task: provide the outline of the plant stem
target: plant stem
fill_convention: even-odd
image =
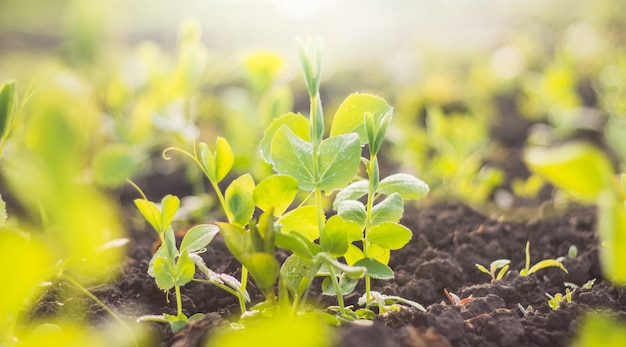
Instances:
[[[367,237],[368,233],[371,228],[372,211],[373,207],[375,190],[378,184],[377,180],[379,176],[372,174],[377,171],[377,159],[375,154],[370,153],[369,167],[367,169],[369,179],[367,200],[366,213],[366,223],[363,244],[363,249],[364,257],[368,258],[368,244]],[[365,281],[366,309],[370,307],[371,295],[371,277],[366,274]]]
[[[178,316],[182,315],[182,301],[180,287],[181,286],[175,285],[176,300],[177,308],[177,314]]]
[[[328,269],[330,273],[330,277],[336,294],[339,307],[339,308],[341,315],[345,315],[346,314],[344,301],[343,298],[337,277],[335,274],[334,268],[332,266],[328,266]]]
[[[113,311],[103,302],[81,284],[73,278],[67,275],[63,274],[59,277],[65,281],[72,285],[82,292],[85,295],[95,302],[100,306],[116,321],[129,332],[133,340],[134,346],[138,347],[137,339],[134,332],[122,318]]]
[[[246,289],[247,285],[248,271],[246,267],[242,265],[241,281],[241,289],[243,293]]]

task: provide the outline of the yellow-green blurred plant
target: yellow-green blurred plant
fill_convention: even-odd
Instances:
[[[110,270],[121,259],[123,246],[126,242],[115,208],[85,177],[88,170],[92,136],[98,125],[88,107],[80,102],[77,96],[53,86],[49,89],[44,88],[32,98],[24,112],[29,117],[21,117],[19,122],[12,127],[16,130],[11,138],[11,145],[3,157],[2,168],[10,193],[21,205],[23,212],[10,227],[2,227],[2,246],[9,248],[1,253],[7,262],[16,263],[15,259],[24,259],[22,263],[6,268],[6,278],[15,283],[21,283],[13,298],[8,298],[2,312],[2,318],[7,324],[10,333],[15,321],[44,281],[68,283],[104,307],[119,323],[124,324],[121,318],[89,292],[86,287],[103,282],[115,275]]]
[[[400,162],[415,166],[416,172],[428,182],[435,198],[441,198],[454,197],[470,203],[480,204],[488,198],[495,187],[502,183],[503,172],[485,165],[491,146],[488,129],[488,121],[484,118],[468,113],[455,113],[445,114],[440,107],[432,107],[427,110],[424,128],[414,124],[402,123],[403,131],[397,133],[401,138],[395,142],[397,157],[401,158]]]
[[[257,317],[247,322],[245,329],[241,330],[224,329],[213,335],[205,346],[208,347],[234,347],[265,346],[288,347],[294,346],[307,347],[329,347],[334,345],[332,332],[327,324],[319,319],[315,314],[310,313],[308,314],[293,316],[286,315],[271,317]]]

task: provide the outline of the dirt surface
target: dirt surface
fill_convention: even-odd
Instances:
[[[373,289],[419,302],[427,308],[427,313],[408,309],[378,317],[372,326],[346,325],[338,329],[337,346],[353,346],[566,346],[574,336],[582,314],[590,310],[606,309],[623,314],[626,310],[626,292],[611,285],[603,279],[599,265],[595,232],[596,220],[594,207],[576,208],[565,214],[547,219],[524,223],[497,221],[460,204],[442,204],[420,209],[407,208],[403,222],[414,232],[411,242],[403,249],[392,252],[390,265],[395,271],[395,279],[388,281],[374,281]],[[146,273],[155,235],[151,232],[132,233],[130,249],[117,278],[109,284],[92,288],[92,292],[121,315],[133,319],[144,314],[175,313],[175,302],[167,303],[165,295]],[[191,283],[182,289],[185,314],[206,313],[206,318],[189,325],[174,335],[166,326],[156,323],[143,323],[155,337],[158,346],[199,347],[218,323],[238,315],[238,304],[233,296],[212,285]],[[107,313],[80,296],[58,290],[62,283],[50,288],[33,313],[39,319],[68,310],[72,301],[79,301],[90,308],[85,318],[97,325],[108,318]],[[238,276],[239,264],[228,252],[221,238],[217,237],[203,256],[213,270]],[[524,267],[524,251],[526,241],[530,241],[531,262],[565,256],[563,263],[570,273],[553,268],[525,277],[519,276],[519,270]],[[563,303],[556,311],[548,307],[546,294],[565,293],[564,281],[580,285],[594,278],[596,282],[592,289],[574,291],[572,303]],[[488,266],[492,260],[506,258],[511,260],[511,271],[501,280],[490,284],[490,277],[476,270],[476,262]],[[473,297],[472,301],[460,306],[452,305],[444,296],[444,288],[462,298]],[[575,258],[566,257],[568,250],[572,245],[577,246],[578,254]],[[254,302],[262,299],[252,284],[250,290]],[[357,294],[346,297],[346,304],[356,304]],[[517,306],[532,307],[532,312],[523,314]]]

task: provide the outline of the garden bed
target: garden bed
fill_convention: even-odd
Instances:
[[[615,288],[603,279],[598,261],[595,210],[590,207],[577,207],[564,214],[526,223],[501,221],[486,216],[462,204],[439,204],[418,209],[412,207],[406,211],[403,223],[413,231],[412,241],[401,250],[392,252],[390,266],[395,269],[395,279],[388,281],[374,281],[373,289],[419,302],[427,308],[426,313],[408,309],[378,317],[371,326],[348,324],[338,328],[338,346],[566,346],[573,340],[584,313],[590,310],[607,309],[623,315],[626,308],[626,294],[623,289]],[[164,294],[146,273],[156,234],[146,231],[133,233],[129,251],[116,280],[107,285],[91,289],[95,295],[124,316],[131,318],[147,314],[175,313],[175,304],[166,302]],[[238,305],[235,297],[212,285],[189,283],[183,290],[183,306],[186,314],[209,313],[202,319],[190,324],[174,335],[166,325],[144,323],[156,337],[159,346],[202,346],[201,342],[211,337],[211,328],[237,317]],[[521,277],[518,270],[524,267],[524,250],[526,241],[530,241],[531,261],[565,256],[572,245],[578,247],[576,258],[565,257],[563,263],[569,271],[568,275],[556,268],[545,269],[527,277]],[[239,276],[239,264],[229,253],[222,239],[217,237],[203,256],[207,264],[217,271]],[[491,283],[489,276],[478,271],[474,264],[488,264],[499,257],[511,259],[511,271],[501,280]],[[562,303],[556,311],[549,307],[547,294],[565,293],[564,281],[580,285],[594,278],[596,282],[591,289],[580,289],[574,292],[571,303]],[[46,299],[35,308],[35,315],[40,317],[63,310],[59,300],[50,289]],[[86,319],[98,325],[109,318],[105,312],[86,298],[84,304],[90,305]],[[459,306],[452,305],[444,294],[444,288],[462,298],[473,297],[472,301]],[[333,298],[312,295],[312,299],[332,305]],[[346,305],[355,305],[359,293],[346,297]],[[261,295],[251,287],[252,302],[262,301]],[[524,315],[517,304],[525,308],[532,306],[532,311]]]

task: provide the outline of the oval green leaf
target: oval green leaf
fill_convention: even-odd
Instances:
[[[286,233],[296,231],[305,236],[308,240],[312,241],[319,238],[319,231],[317,221],[317,211],[315,206],[311,205],[299,207],[285,214],[279,221],[282,226],[281,232]]]
[[[233,167],[234,161],[234,155],[230,145],[226,139],[222,137],[218,137],[216,141],[215,162],[215,173],[216,183],[218,183],[224,179]]]
[[[180,206],[180,201],[178,197],[169,194],[162,198],[161,205],[161,227],[163,231],[170,226]]]
[[[282,126],[286,126],[292,130],[292,132],[305,141],[310,141],[309,128],[309,121],[300,114],[288,113],[275,119],[266,130],[262,139],[261,138],[260,147],[261,155],[264,161],[268,163],[272,163],[271,150],[273,139],[276,133]]]
[[[181,254],[177,260],[176,265],[176,276],[175,285],[182,286],[186,284],[192,280],[195,272],[195,266],[194,262],[190,259],[189,255],[189,251],[185,250]]]
[[[298,183],[300,189],[310,191],[315,189],[317,180],[314,174],[315,173],[313,161],[313,149],[312,144],[304,140],[297,135],[288,127],[284,125],[276,132],[273,138],[271,146],[271,161],[276,172],[280,175],[285,175],[292,176]]]
[[[213,239],[218,233],[219,229],[216,225],[210,224],[199,224],[189,229],[185,235],[181,243],[180,248],[180,252],[187,250],[190,252],[194,252],[202,249],[206,247]]]
[[[377,191],[379,194],[390,195],[397,192],[403,199],[410,200],[415,200],[420,199],[426,195],[429,191],[429,187],[426,183],[410,174],[402,173],[398,173],[389,176],[380,181]]]
[[[406,245],[411,240],[412,233],[409,229],[399,224],[387,222],[375,226],[367,233],[367,239],[373,243],[387,249],[394,250],[399,249]]]
[[[299,189],[298,187],[298,183],[292,176],[278,175],[274,175],[265,179],[258,184],[254,190],[253,197],[256,204],[261,210],[266,211],[273,207],[273,213],[276,217],[281,216],[293,201]]]
[[[343,218],[348,221],[352,221],[358,224],[359,226],[364,227],[366,223],[367,217],[366,208],[364,204],[359,201],[353,200],[348,200],[343,202],[338,206],[337,214]]]
[[[393,193],[382,201],[373,207],[372,210],[371,225],[377,225],[381,223],[388,222],[395,223],[399,222],[404,212],[403,201],[398,193]]]
[[[348,240],[346,223],[344,221],[340,216],[336,215],[328,219],[320,236],[320,245],[323,251],[324,251],[335,257],[342,256],[348,249]]]
[[[387,113],[392,111],[392,107],[387,104],[384,99],[373,95],[355,93],[347,97],[338,108],[335,114],[332,124],[330,133],[330,137],[355,132],[359,135],[360,144],[368,144],[367,136],[364,125],[364,118],[365,112],[371,112],[374,116],[374,122],[378,123],[381,117]]]
[[[13,112],[16,93],[16,81],[12,81],[4,84],[0,90],[0,139],[4,137],[8,131],[11,121]]]
[[[333,210],[337,211],[341,203],[348,200],[357,200],[364,196],[368,193],[369,185],[369,180],[359,180],[354,182],[353,182],[338,192],[333,202]]]
[[[175,281],[174,274],[172,274],[170,266],[166,257],[156,257],[154,260],[154,275],[157,286],[161,289],[166,291],[170,289],[175,286]]]
[[[225,191],[225,198],[227,210],[226,212],[229,222],[243,227],[248,223],[254,211],[255,205],[253,195],[255,184],[251,174],[244,174],[233,181]]]
[[[135,205],[143,216],[155,230],[158,234],[162,233],[161,220],[161,213],[159,209],[155,203],[145,199],[135,199],[134,201]]]
[[[380,279],[385,280],[393,278],[394,276],[393,270],[391,268],[375,259],[371,258],[363,258],[355,263],[354,266],[359,266],[367,268],[366,274],[370,277],[376,279]]]
[[[329,191],[344,187],[353,180],[358,171],[361,155],[361,148],[357,134],[351,133],[328,138],[320,144],[319,161],[319,171],[318,188],[325,191]]]

